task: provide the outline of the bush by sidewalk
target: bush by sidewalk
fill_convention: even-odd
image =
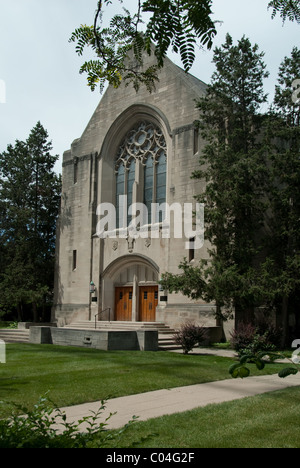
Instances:
[[[279,350],[280,342],[281,330],[273,325],[263,321],[261,321],[255,325],[250,323],[244,324],[240,324],[238,328],[231,333],[231,344],[235,351],[241,356],[247,354],[252,354],[261,351],[268,351],[273,352]]]
[[[180,345],[183,349],[184,354],[188,354],[194,347],[201,344],[206,338],[206,331],[204,327],[195,325],[192,321],[188,321],[182,324],[178,332],[174,336],[174,340],[176,344]]]
[[[110,418],[112,414],[103,422],[98,423],[100,417],[105,408],[105,402],[101,401],[101,406],[97,412],[91,412],[91,415],[84,417],[76,423],[69,423],[66,419],[66,415],[49,400],[45,397],[41,397],[32,410],[19,405],[15,405],[18,409],[22,411],[23,415],[14,415],[10,418],[6,420],[0,420],[0,448],[103,448],[112,443],[116,446],[120,435],[135,421],[135,417],[120,430],[112,432],[106,430],[107,422]],[[80,431],[80,426],[83,422],[87,425],[84,432]],[[61,426],[61,430],[58,430],[57,426]]]

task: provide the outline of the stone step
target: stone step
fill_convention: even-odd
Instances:
[[[120,321],[116,322],[100,321],[95,322],[91,321],[85,321],[75,321],[70,324],[65,326],[66,328],[87,329],[109,329],[116,330],[129,329],[133,330],[140,329],[152,329],[164,331],[168,332],[171,329],[163,323],[155,322],[128,322],[130,321],[124,322]]]
[[[158,343],[158,350],[161,351],[171,351],[181,349],[183,349],[175,343],[170,343],[166,344],[159,342]]]
[[[174,340],[174,334],[175,332],[174,331],[168,335],[164,334],[159,334],[158,340],[158,344],[159,350],[166,350],[166,351],[170,350],[174,350],[181,349],[181,345],[180,347]]]
[[[157,329],[159,333],[158,336],[158,340],[159,350],[170,350],[181,349],[174,341],[173,338],[175,331],[171,329],[164,324],[156,323],[143,323],[140,322],[136,325],[136,329],[146,328]],[[7,343],[29,343],[29,329],[22,330],[18,329],[0,329],[0,339]],[[124,323],[118,323],[101,323],[101,329],[118,329],[122,330],[130,328],[133,329],[132,324]],[[87,321],[80,321],[69,325],[65,328],[86,329],[94,329],[95,324]]]
[[[4,341],[6,343],[29,343],[29,330],[11,329],[0,329],[0,339]]]

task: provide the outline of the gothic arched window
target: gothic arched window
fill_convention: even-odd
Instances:
[[[133,190],[135,179],[135,161],[131,160],[128,165],[127,170],[127,194],[126,192],[127,198],[127,224],[128,226],[131,220],[131,216],[128,214],[129,208],[132,204],[134,202],[133,197]]]
[[[151,222],[151,213],[152,215],[151,205],[153,201],[153,184],[154,180],[153,161],[152,157],[149,155],[146,160],[145,162],[144,171],[144,179],[143,198],[143,202],[147,208],[148,212],[148,224],[152,223]]]
[[[156,164],[156,203],[161,204],[165,203],[166,201],[166,175],[167,171],[166,162],[166,153],[163,151],[161,151]],[[164,216],[164,210],[163,210],[159,212],[159,218],[157,221],[161,222],[163,220]]]
[[[166,142],[163,134],[159,127],[152,123],[148,122],[140,122],[133,127],[127,134],[119,148],[115,162],[116,184],[117,227],[124,227],[121,221],[120,196],[127,195],[127,214],[130,204],[137,202],[144,203],[148,211],[148,223],[155,221],[162,221],[162,214],[159,220],[152,219],[152,204],[155,203],[161,204],[166,202],[166,185],[167,163]],[[131,217],[127,215],[127,225],[130,223]]]

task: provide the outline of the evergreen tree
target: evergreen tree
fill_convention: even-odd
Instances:
[[[205,191],[196,198],[205,205],[205,235],[211,246],[209,250],[209,260],[203,260],[194,268],[185,261],[180,266],[184,273],[180,275],[165,274],[163,278],[163,284],[166,289],[183,292],[191,297],[216,302],[218,311],[235,311],[237,322],[251,319],[254,306],[260,302],[262,293],[255,272],[255,265],[264,248],[258,241],[260,232],[263,228],[265,205],[263,197],[265,186],[267,166],[264,156],[266,148],[263,141],[259,139],[263,118],[260,113],[260,106],[267,101],[263,89],[263,81],[268,75],[263,59],[264,54],[259,52],[257,45],[252,46],[249,40],[244,37],[234,46],[231,36],[227,35],[225,44],[214,51],[214,61],[216,69],[206,95],[198,104],[200,112],[200,125],[206,145],[200,158],[200,169],[192,175],[197,179],[205,179]]]
[[[25,142],[16,141],[15,146],[8,145],[7,150],[0,155],[0,257],[1,264],[0,279],[1,306],[9,310],[15,307],[18,312],[18,320],[22,319],[22,310],[26,303],[32,304],[33,312],[33,319],[37,321],[37,306],[45,304],[47,294],[52,293],[54,269],[55,233],[60,195],[61,179],[55,174],[53,169],[58,157],[50,154],[52,147],[48,139],[48,134],[39,121]]]
[[[283,330],[283,345],[290,345],[289,328],[289,321],[293,326],[296,339],[300,330],[300,315],[298,309],[300,294],[300,195],[299,191],[300,183],[300,104],[296,98],[293,85],[300,77],[300,50],[294,47],[290,57],[285,57],[279,69],[278,82],[275,91],[274,104],[269,115],[268,136],[270,143],[270,186],[269,197],[271,208],[268,224],[270,235],[268,239],[269,250],[268,254],[269,270],[269,280],[272,284],[274,294],[273,302],[277,312],[277,319]]]

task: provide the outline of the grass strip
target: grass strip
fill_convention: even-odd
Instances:
[[[8,344],[6,348],[6,364],[0,364],[0,401],[5,402],[0,407],[0,417],[5,417],[11,414],[12,407],[9,403],[23,404],[29,408],[33,407],[41,396],[48,392],[48,397],[59,407],[112,398],[162,389],[171,388],[221,380],[230,378],[228,370],[233,361],[229,358],[206,355],[186,355],[168,352],[110,351],[102,351],[91,349],[45,345],[21,344]],[[263,372],[258,372],[253,364],[251,370],[252,375],[272,374],[278,372],[283,366],[279,364],[273,364],[266,367]]]

